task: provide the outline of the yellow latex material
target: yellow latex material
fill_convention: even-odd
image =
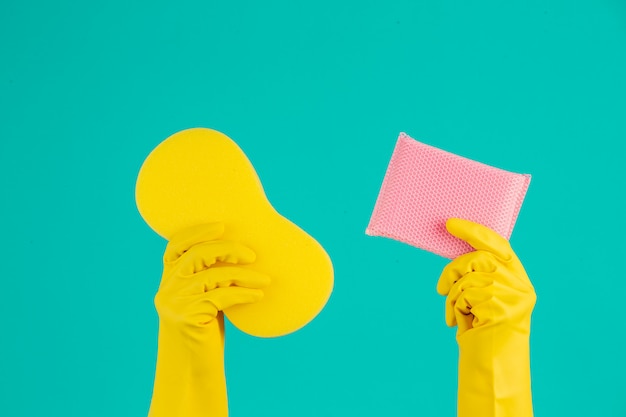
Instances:
[[[146,159],[139,173],[136,186],[136,202],[143,219],[159,234],[169,240],[175,233],[192,226],[220,221],[225,227],[223,239],[240,242],[254,250],[257,256],[254,269],[272,275],[272,284],[265,289],[265,297],[254,304],[236,305],[223,310],[230,321],[241,330],[255,336],[266,337],[280,336],[297,330],[314,318],[325,305],[333,287],[333,272],[330,258],[316,240],[278,213],[269,203],[253,167],[243,152],[230,138],[215,130],[196,128],[182,131],[172,135],[155,148]]]
[[[154,302],[159,315],[159,330],[158,353],[154,387],[149,417],[199,417],[203,416],[224,417],[228,415],[227,396],[224,369],[224,322],[221,310],[236,305],[258,301],[264,295],[261,289],[269,284],[270,278],[252,269],[256,254],[251,249],[237,242],[221,240],[224,230],[222,224],[207,224],[186,229],[172,238],[165,251],[163,276]]]
[[[446,226],[451,234],[469,243],[476,251],[458,257],[444,268],[437,287],[439,293],[446,296],[446,321],[449,326],[457,326],[457,340],[459,348],[458,417],[529,417],[533,415],[531,390],[529,342],[531,315],[536,299],[535,291],[520,261],[512,249],[508,241],[487,227],[463,219],[449,219]]]

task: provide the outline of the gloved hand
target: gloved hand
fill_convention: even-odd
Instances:
[[[452,218],[446,222],[447,231],[468,243],[477,250],[460,256],[445,266],[436,289],[442,295],[447,295],[446,306],[446,323],[450,326],[457,326],[457,340],[459,347],[458,417],[529,417],[533,415],[530,376],[529,342],[531,314],[536,301],[535,291],[522,265],[506,239],[487,227],[467,220]]]
[[[164,256],[164,271],[155,302],[159,317],[159,344],[154,388],[150,412],[150,417],[166,417],[227,416],[228,412],[223,358],[224,338],[223,309],[236,304],[258,301],[264,293],[259,289],[269,284],[269,277],[239,265],[252,263],[256,259],[253,251],[237,242],[218,240],[223,232],[223,224],[216,223],[189,228],[175,235],[167,246]]]

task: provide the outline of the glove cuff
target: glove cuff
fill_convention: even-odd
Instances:
[[[531,392],[529,335],[500,325],[491,327],[470,329],[458,337],[459,349],[458,417],[533,417]]]

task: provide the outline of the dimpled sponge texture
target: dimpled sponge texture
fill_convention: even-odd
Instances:
[[[453,217],[462,218],[483,224],[509,239],[530,182],[530,175],[513,173],[462,157],[417,141],[401,132],[392,156],[366,232],[368,235],[387,237],[418,247],[450,259],[473,250],[467,243],[449,234],[445,227],[446,219]]]

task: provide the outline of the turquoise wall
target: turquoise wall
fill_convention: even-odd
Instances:
[[[94,2],[6,0],[0,4],[0,324],[0,416],[142,416],[148,412],[155,362],[158,319],[152,301],[159,282],[164,242],[143,223],[134,205],[134,180],[144,158],[162,139],[183,128],[202,126],[218,129],[236,140],[254,164],[272,203],[279,211],[320,240],[334,260],[337,286],[326,308],[307,328],[287,337],[266,340],[251,337],[228,325],[226,359],[232,416],[455,416],[457,349],[453,330],[444,326],[444,300],[434,289],[445,259],[401,243],[363,234],[399,131],[437,147],[508,170],[534,175],[511,241],[529,273],[538,294],[531,343],[535,416],[625,416],[624,262],[624,206],[626,151],[626,3],[618,0],[481,1],[228,2],[206,1]]]

